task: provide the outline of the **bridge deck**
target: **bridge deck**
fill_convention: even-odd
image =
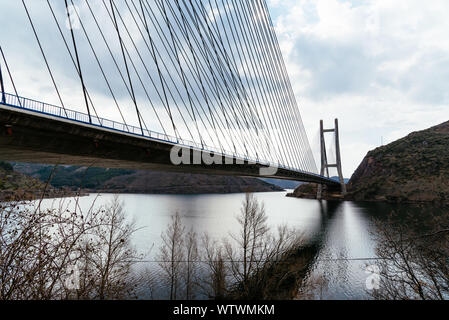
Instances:
[[[326,177],[277,164],[255,159],[250,159],[242,155],[230,152],[224,152],[212,147],[202,146],[194,142],[147,130],[142,134],[141,128],[93,116],[90,122],[87,114],[8,94],[5,94],[5,101],[0,103],[0,159],[10,161],[117,168],[142,169],[223,175],[230,175],[260,177],[260,168],[277,167],[277,172],[263,177],[319,183],[339,187],[339,183]],[[170,159],[170,152],[174,146],[184,149],[213,153],[220,156],[224,164],[173,165]]]

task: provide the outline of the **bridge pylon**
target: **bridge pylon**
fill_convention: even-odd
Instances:
[[[325,129],[323,120],[320,121],[320,135],[321,157],[321,176],[327,175],[328,178],[330,178],[329,172],[329,168],[336,168],[338,172],[339,179],[341,187],[341,192],[342,196],[345,196],[347,192],[346,186],[343,175],[341,162],[341,158],[339,132],[339,128],[338,119],[335,119],[335,127],[332,129]],[[336,163],[329,163],[327,156],[325,134],[328,133],[334,133],[335,139]],[[321,201],[323,194],[323,184],[318,184],[317,199]]]

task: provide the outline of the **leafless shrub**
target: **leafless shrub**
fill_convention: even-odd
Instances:
[[[227,284],[228,270],[223,257],[224,247],[216,241],[211,240],[210,236],[206,233],[202,239],[202,244],[203,250],[201,254],[206,265],[206,271],[199,283],[200,286],[207,297],[219,300],[224,300],[228,292]]]
[[[267,216],[263,204],[259,203],[253,194],[247,194],[242,205],[241,211],[237,218],[240,228],[239,232],[221,241],[214,240],[206,232],[201,238],[201,251],[197,247],[197,236],[192,230],[186,234],[181,218],[176,214],[161,237],[163,242],[159,255],[160,265],[163,271],[163,279],[169,289],[169,299],[176,299],[182,296],[188,299],[193,299],[197,296],[197,292],[209,298],[222,300],[229,299],[290,299],[298,296],[298,291],[301,286],[310,285],[303,281],[306,277],[315,250],[307,250],[304,254],[301,247],[303,243],[301,235],[286,226],[281,226],[273,233],[267,225]],[[202,269],[196,267],[201,260]]]
[[[224,247],[234,285],[230,297],[240,299],[265,299],[274,298],[275,292],[280,292],[281,286],[287,282],[291,282],[291,276],[297,271],[289,269],[289,264],[297,263],[297,260],[291,260],[293,252],[299,249],[302,242],[300,235],[286,226],[279,226],[276,233],[272,233],[267,224],[267,217],[264,205],[259,203],[253,194],[247,194],[243,203],[240,214],[237,219],[241,227],[239,235],[231,235],[236,245],[229,241],[225,241]]]
[[[132,297],[136,286],[135,280],[132,275],[132,265],[141,258],[131,244],[131,237],[137,229],[134,222],[127,222],[123,209],[123,205],[116,195],[111,202],[101,210],[99,215],[96,216],[96,220],[91,222],[97,225],[84,238],[77,250],[79,254],[79,259],[81,263],[80,274],[82,286],[80,290],[80,297],[91,299],[123,299]]]
[[[185,293],[185,299],[190,300],[194,299],[196,295],[197,280],[198,274],[198,262],[199,258],[197,234],[192,229],[185,235],[184,244],[184,256],[185,254],[184,272],[182,272],[182,277],[184,281]]]
[[[328,288],[329,281],[324,274],[318,274],[316,275],[311,275],[305,279],[303,284],[298,291],[298,293],[295,298],[297,300],[322,300],[325,292]]]
[[[232,273],[235,279],[243,285],[243,290],[247,290],[246,287],[250,276],[261,262],[263,247],[267,245],[267,237],[269,229],[266,223],[267,217],[264,206],[259,204],[254,195],[247,193],[242,206],[240,214],[237,219],[241,227],[240,234],[231,234],[232,239],[237,243],[237,249],[235,249],[233,244],[228,241],[225,245],[227,258],[235,263],[231,264]]]
[[[404,219],[407,223],[395,221],[391,216],[387,221],[377,221],[376,226],[376,234],[378,246],[375,251],[380,259],[378,263],[381,274],[380,288],[372,292],[373,296],[378,299],[405,300],[444,300],[449,298],[449,215],[445,214],[439,217],[426,217],[427,223],[422,220],[418,221],[411,219]]]
[[[38,207],[33,209],[26,203],[8,203],[1,205],[0,230],[0,244],[1,248],[0,259],[1,299],[41,299],[64,298],[67,293],[64,282],[65,274],[69,266],[73,264],[75,248],[82,239],[83,235],[90,231],[93,227],[87,223],[98,214],[90,210],[86,216],[60,208],[43,210]]]
[[[182,243],[185,232],[185,228],[178,213],[177,213],[172,219],[165,232],[161,234],[162,240],[162,244],[159,255],[160,265],[163,271],[163,277],[169,288],[169,300],[176,300],[180,289],[181,270],[184,257],[184,252]]]
[[[132,226],[125,224],[123,212],[117,198],[112,205],[101,210],[94,210],[93,206],[85,213],[77,209],[72,211],[61,205],[57,208],[41,209],[41,201],[34,208],[31,202],[13,202],[0,204],[0,300],[58,299],[88,298],[93,299],[124,297],[128,292],[125,285],[130,265],[126,263],[127,259],[134,255],[129,245],[130,237],[134,230]]]

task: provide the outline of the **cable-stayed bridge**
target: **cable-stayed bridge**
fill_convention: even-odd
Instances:
[[[162,170],[248,176],[260,176],[320,183],[335,186],[339,184],[318,172],[265,0],[159,0],[39,1],[18,1],[32,47],[39,59],[40,82],[46,84],[45,96],[55,100],[50,104],[31,99],[32,90],[15,77],[18,67],[10,63],[8,43],[1,43],[1,63],[0,138],[0,159],[14,161]]]

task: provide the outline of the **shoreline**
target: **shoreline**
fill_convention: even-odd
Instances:
[[[200,195],[217,195],[240,194],[244,194],[248,192],[255,193],[281,193],[288,192],[288,190],[279,190],[257,191],[220,192],[201,192],[197,193],[159,192],[146,192],[115,190],[93,190],[87,189],[80,192],[69,191],[47,192],[43,197],[42,192],[34,191],[23,191],[21,192],[5,190],[0,190],[0,202],[19,201],[34,201],[42,199],[59,199],[66,198],[85,197],[94,194],[107,194],[130,195],[193,195],[191,196]]]
[[[23,201],[36,201],[42,199],[58,199],[72,197],[82,197],[90,195],[89,193],[83,192],[79,192],[55,191],[45,192],[45,194],[41,191],[20,191],[0,190],[0,202]]]
[[[432,205],[444,207],[449,207],[449,202],[441,201],[424,201],[404,200],[396,201],[385,199],[359,200],[346,196],[347,197],[339,196],[328,196],[324,195],[322,200],[329,201],[351,202],[364,203],[379,203],[396,204],[419,205]],[[287,193],[286,197],[293,198],[313,200],[317,200],[316,195],[308,194],[295,195],[292,191],[291,193]]]

